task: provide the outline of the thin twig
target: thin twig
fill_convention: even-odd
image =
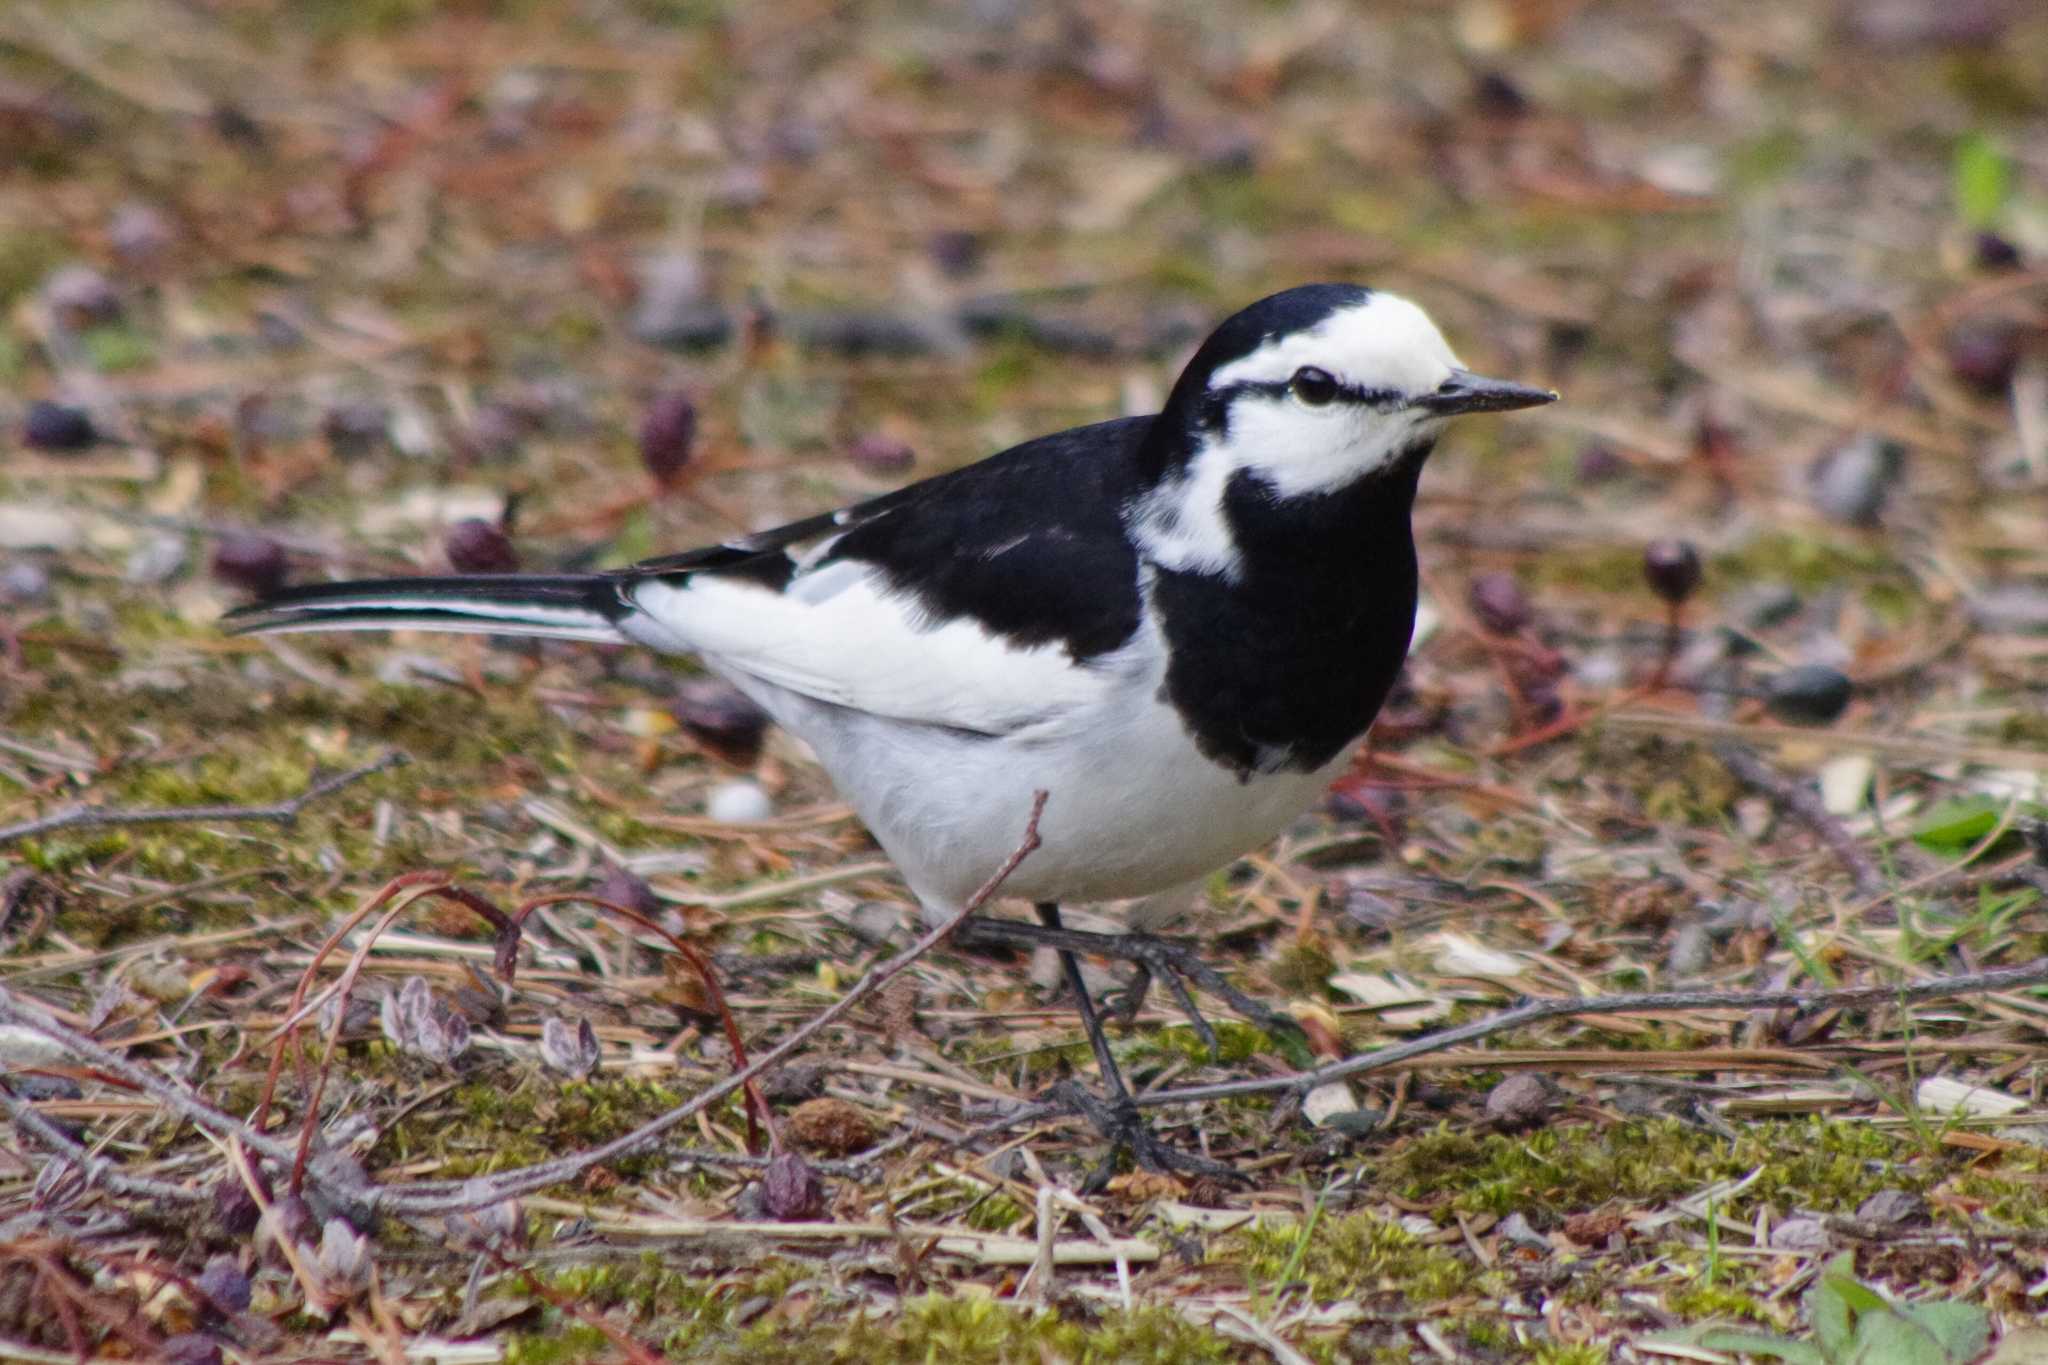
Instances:
[[[88,1184],[103,1187],[115,1193],[131,1194],[163,1202],[180,1203],[205,1202],[212,1196],[206,1191],[122,1173],[113,1162],[91,1151],[35,1109],[32,1103],[20,1097],[0,1079],[0,1105],[20,1132],[34,1135],[58,1157],[78,1169]]]
[[[1023,837],[1017,848],[959,911],[931,929],[902,952],[871,969],[837,1001],[808,1020],[783,1041],[725,1079],[627,1134],[579,1153],[487,1177],[455,1182],[426,1182],[351,1192],[380,1212],[414,1215],[441,1215],[481,1207],[569,1180],[596,1166],[630,1155],[776,1066],[951,935],[965,919],[986,904],[1021,863],[1040,846],[1039,823],[1048,794],[1037,792]]]
[[[145,1094],[194,1125],[217,1136],[236,1138],[271,1160],[288,1165],[295,1155],[292,1145],[267,1136],[182,1089],[148,1067],[136,1063],[63,1022],[39,1003],[0,985],[0,1021],[26,1028],[62,1046],[66,1051]]]
[[[1554,1018],[1613,1014],[1792,1007],[1804,1011],[1917,1002],[2048,984],[2048,956],[2023,966],[1936,978],[1917,983],[1808,991],[1795,990],[1659,992],[1533,1001],[1467,1024],[1310,1071],[1140,1093],[1131,1102],[1143,1107],[1202,1102],[1284,1091],[1300,1096],[1331,1081],[1385,1069],[1528,1024]],[[963,1144],[1070,1111],[1070,1104],[1060,1101],[1028,1104],[967,1134]],[[1457,1059],[1472,1064],[1493,1065],[1486,1053]]]
[[[1304,1073],[1150,1092],[1133,1097],[1138,1105],[1182,1103],[1286,1090],[1303,1093],[1334,1080],[1377,1070],[1527,1024],[1554,1018],[1627,1013],[1709,1010],[1748,1010],[1789,1007],[1806,1011],[1917,1003],[1929,1000],[1988,993],[2048,983],[2048,956],[2023,966],[1934,978],[1923,982],[1808,991],[1790,990],[1657,992],[1531,1001],[1481,1020]]]
[[[308,805],[372,775],[403,765],[409,759],[401,752],[394,751],[367,765],[317,780],[291,799],[261,806],[211,805],[134,810],[79,806],[0,829],[0,846],[26,838],[69,829],[199,822],[268,822],[291,826]]]
[[[1731,742],[1713,745],[1714,756],[1743,784],[1762,793],[1810,829],[1849,872],[1858,895],[1869,896],[1883,892],[1886,882],[1876,863],[1858,844],[1817,795],[1801,783],[1781,773],[1746,749]]]

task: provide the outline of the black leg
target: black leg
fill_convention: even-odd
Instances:
[[[1104,1081],[1107,1103],[1092,1096],[1077,1084],[1064,1086],[1066,1100],[1113,1144],[1103,1163],[1085,1182],[1084,1189],[1099,1190],[1113,1173],[1116,1147],[1128,1147],[1140,1168],[1238,1179],[1237,1173],[1222,1164],[1172,1148],[1158,1139],[1141,1118],[1114,1058],[1097,1009],[1083,979],[1078,958],[1071,946],[1056,949]],[[1045,901],[1034,906],[1041,923],[1047,930],[1063,932],[1059,906]]]
[[[1122,1105],[1128,1102],[1129,1090],[1115,1061],[1097,1010],[1085,984],[1077,956],[1070,948],[1059,948],[1058,954],[1068,986],[1073,995],[1112,1105]],[[1044,901],[1033,906],[1042,925],[1055,930],[1063,928],[1059,905]]]

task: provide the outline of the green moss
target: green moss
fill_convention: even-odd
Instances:
[[[1379,1164],[1372,1177],[1409,1199],[1434,1201],[1453,1211],[1502,1214],[1540,1209],[1557,1216],[1593,1209],[1611,1201],[1658,1203],[1690,1195],[1716,1182],[1739,1179],[1763,1168],[1726,1211],[1735,1216],[1759,1202],[1829,1212],[1851,1212],[1865,1197],[1887,1188],[1923,1189],[1933,1178],[1924,1159],[1907,1168],[1898,1164],[1911,1155],[1903,1140],[1869,1124],[1817,1120],[1756,1124],[1732,1142],[1672,1120],[1621,1124],[1599,1129],[1566,1125],[1522,1137],[1460,1133],[1442,1129],[1411,1141]]]
[[[600,1076],[587,1081],[559,1083],[537,1072],[492,1069],[452,1091],[449,1101],[459,1115],[451,1122],[446,1108],[416,1113],[388,1139],[404,1157],[424,1150],[439,1155],[446,1178],[457,1178],[504,1169],[604,1143],[681,1103],[678,1093],[646,1081]],[[612,1169],[630,1178],[660,1161],[660,1150],[621,1159]]]
[[[1751,1295],[1729,1287],[1699,1285],[1669,1290],[1664,1299],[1667,1309],[1682,1318],[1700,1321],[1730,1319],[1740,1319],[1768,1326],[1782,1325],[1765,1304]]]
[[[1184,1061],[1202,1065],[1218,1062],[1227,1065],[1241,1064],[1258,1055],[1273,1053],[1276,1041],[1261,1029],[1242,1021],[1213,1018],[1209,1021],[1217,1039],[1218,1055],[1212,1058],[1209,1048],[1192,1027],[1178,1026],[1150,1029],[1129,1044],[1128,1051],[1133,1059]],[[1084,1047],[1080,1058],[1085,1061],[1090,1055]]]
[[[1227,1242],[1229,1261],[1242,1263],[1248,1285],[1281,1289],[1283,1276],[1305,1287],[1309,1299],[1320,1302],[1354,1299],[1370,1295],[1397,1295],[1415,1303],[1436,1303],[1469,1289],[1476,1274],[1470,1265],[1447,1251],[1420,1243],[1413,1234],[1370,1213],[1318,1220],[1303,1246],[1301,1227],[1255,1225]]]
[[[791,1281],[785,1272],[768,1272],[750,1280],[667,1268],[651,1254],[634,1263],[576,1268],[555,1273],[550,1285],[642,1341],[656,1338],[669,1357],[723,1365],[821,1365],[833,1362],[946,1362],[950,1365],[1040,1365],[1046,1359],[1093,1365],[1127,1362],[1226,1362],[1240,1358],[1234,1345],[1163,1308],[1079,1319],[972,1295],[913,1298],[890,1320],[839,1316],[823,1303],[742,1328],[731,1322],[740,1305],[786,1296]],[[610,1358],[615,1348],[595,1329],[548,1310],[546,1328],[511,1339],[506,1360],[531,1365]]]

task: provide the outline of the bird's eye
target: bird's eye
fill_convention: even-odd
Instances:
[[[1340,385],[1333,375],[1319,368],[1310,366],[1297,369],[1290,381],[1290,390],[1297,399],[1310,406],[1324,406],[1333,401],[1340,393]]]

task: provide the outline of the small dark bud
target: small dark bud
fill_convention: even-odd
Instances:
[[[1999,272],[2017,269],[2024,263],[2017,245],[2001,234],[1988,230],[1976,233],[1973,244],[1973,253],[1976,265],[1986,271]]]
[[[1515,635],[1528,626],[1532,615],[1529,600],[1514,575],[1504,571],[1489,571],[1472,579],[1468,589],[1468,602],[1474,614],[1487,631],[1497,635]]]
[[[218,1312],[226,1315],[248,1311],[252,1301],[252,1287],[234,1256],[217,1255],[209,1259],[196,1281],[196,1286]]]
[[[1701,580],[1702,568],[1697,550],[1690,542],[1676,539],[1662,539],[1651,542],[1645,549],[1643,562],[1645,578],[1652,591],[1669,605],[1676,606],[1687,600],[1697,588]]]
[[[261,1214],[259,1206],[238,1174],[230,1173],[214,1185],[213,1198],[215,1219],[222,1231],[233,1237],[245,1236],[256,1228]],[[269,1197],[268,1185],[260,1173],[255,1178],[263,1185],[265,1197]]]
[[[647,881],[625,868],[613,864],[607,866],[605,876],[593,893],[600,899],[621,906],[649,919],[659,918],[666,905]]]
[[[298,1246],[310,1246],[319,1234],[320,1225],[309,1204],[301,1195],[286,1194],[271,1205],[271,1213],[277,1237]]]
[[[1487,70],[1479,75],[1474,85],[1473,98],[1475,106],[1480,113],[1490,118],[1505,119],[1520,118],[1528,113],[1530,106],[1528,98],[1511,78],[1497,70]]]
[[[1945,352],[1952,374],[1958,382],[1985,397],[2000,398],[2007,393],[2019,362],[2020,340],[2018,329],[2007,323],[1974,321],[1960,324],[1948,334]]]
[[[760,1183],[762,1208],[768,1218],[777,1221],[811,1221],[819,1219],[824,1211],[824,1191],[822,1181],[802,1157],[794,1153],[785,1153],[772,1159],[764,1170]]]
[[[736,767],[749,768],[758,759],[768,717],[759,707],[727,682],[708,678],[688,681],[679,690],[671,712],[683,730],[715,756]]]
[[[91,446],[97,439],[97,433],[86,410],[45,400],[37,400],[28,406],[22,429],[22,443],[29,448],[55,452],[75,452]]]
[[[1508,1132],[1534,1127],[1548,1115],[1553,1103],[1553,1087],[1543,1077],[1530,1073],[1517,1073],[1499,1082],[1488,1095],[1484,1107],[1487,1117],[1498,1127]]]
[[[932,234],[927,243],[928,254],[941,271],[949,277],[960,278],[971,274],[981,263],[984,245],[980,236],[974,232],[958,229],[943,229]]]
[[[1628,462],[1609,445],[1598,441],[1589,443],[1580,450],[1575,460],[1575,475],[1579,482],[1590,484],[1610,482],[1625,475],[1629,469]]]
[[[644,465],[662,488],[672,487],[679,481],[692,460],[698,424],[697,408],[690,396],[680,391],[671,391],[657,396],[646,407],[639,430],[640,453]]]
[[[915,462],[915,453],[907,443],[879,434],[869,434],[853,442],[847,451],[848,458],[857,466],[871,473],[882,474],[900,473],[911,468]]]
[[[283,586],[289,573],[288,557],[282,545],[269,537],[255,534],[232,534],[221,537],[216,543],[212,559],[212,570],[216,577],[229,584],[260,596],[267,596]]]
[[[510,540],[498,524],[475,517],[453,523],[444,536],[444,548],[450,565],[459,573],[509,573],[519,568],[518,556]]]
[[[1850,679],[1838,670],[1827,665],[1813,664],[1789,668],[1768,678],[1764,689],[1766,705],[1778,719],[1801,724],[1827,724],[1838,718],[1846,708],[1853,694],[1853,685]]]

